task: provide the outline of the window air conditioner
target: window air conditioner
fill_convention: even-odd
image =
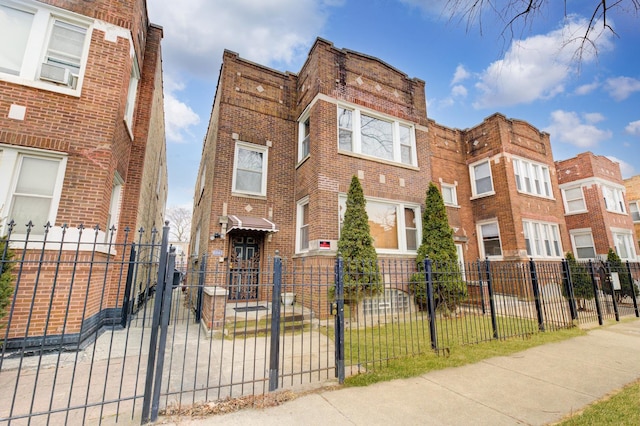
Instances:
[[[66,68],[46,63],[42,63],[40,75],[40,80],[50,81],[56,83],[65,85],[71,87],[73,84],[73,76],[71,72]]]

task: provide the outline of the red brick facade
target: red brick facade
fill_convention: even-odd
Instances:
[[[625,185],[622,179],[619,165],[603,156],[595,155],[590,152],[585,152],[573,158],[556,162],[558,181],[561,190],[566,194],[567,190],[582,190],[584,202],[584,209],[576,208],[573,212],[567,205],[566,224],[575,241],[575,233],[582,233],[584,240],[590,233],[592,237],[596,255],[605,258],[610,247],[615,249],[622,258],[628,260],[635,260],[637,249],[633,253],[626,247],[622,247],[629,237],[634,247],[637,245],[632,217],[628,213],[629,206],[625,198]],[[574,247],[574,254],[578,254]]]
[[[640,175],[637,175],[624,180],[624,184],[626,189],[626,197],[629,204],[630,212],[633,221],[636,238],[637,250],[640,246],[640,210],[637,209],[640,208]],[[636,207],[632,206],[633,203]]]
[[[77,226],[82,224],[89,229],[97,225],[103,233],[109,225],[116,226],[118,242],[122,242],[125,228],[150,230],[154,226],[161,227],[167,192],[167,179],[162,88],[161,48],[162,28],[148,23],[146,0],[77,2],[54,0],[37,2],[26,0],[10,6],[47,14],[50,23],[57,19],[74,24],[78,21],[86,30],[85,46],[76,87],[51,83],[24,69],[20,80],[9,73],[0,73],[0,150],[67,159],[59,195],[55,197],[48,217],[53,217],[49,240],[60,236],[62,224],[68,224],[67,241],[74,241]],[[99,310],[116,308],[124,295],[117,290],[118,279],[103,276],[101,285],[92,285],[87,303],[87,318],[99,314]],[[129,124],[125,118],[134,55],[138,62],[139,76],[132,119]],[[13,194],[5,189],[6,199],[0,199],[0,225],[6,233]],[[119,208],[114,218],[112,194],[117,181],[121,186]],[[13,180],[17,179],[17,173],[2,162],[3,171]],[[16,223],[13,233],[24,234],[24,223]],[[78,328],[80,324],[68,324],[68,332]],[[38,328],[33,323],[29,334],[37,334]],[[105,257],[122,254],[104,252]],[[19,314],[13,324],[18,328]],[[81,306],[84,302],[80,296],[77,300]],[[16,306],[18,313],[24,307]],[[14,113],[22,109],[23,115]],[[35,23],[31,31],[36,32]]]

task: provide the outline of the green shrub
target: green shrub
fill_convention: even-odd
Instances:
[[[370,232],[366,207],[366,202],[360,182],[357,177],[353,176],[347,196],[345,213],[338,246],[338,253],[343,257],[345,266],[344,281],[344,290],[345,300],[357,300],[365,296],[379,293],[383,289],[382,280],[377,261],[377,255]]]
[[[436,309],[446,313],[455,312],[459,303],[467,298],[467,288],[462,276],[458,262],[456,249],[453,239],[453,231],[449,225],[445,206],[440,192],[437,186],[431,182],[427,191],[424,211],[422,221],[422,241],[417,253],[416,259],[418,272],[411,277],[410,288],[414,295],[416,304],[424,309],[427,305],[427,299],[426,282],[424,272],[424,260],[428,257],[432,262],[432,277],[434,285],[434,299]]]
[[[577,302],[578,310],[586,310],[586,301],[594,298],[593,284],[590,273],[585,265],[578,263],[577,261],[571,252],[567,252],[565,255],[569,269],[572,283],[574,296]],[[568,297],[565,286],[562,286],[562,293],[564,297]]]
[[[632,282],[629,276],[627,268],[615,251],[611,248],[609,248],[607,259],[609,263],[610,271],[618,273],[621,289],[616,293],[618,301],[620,301],[624,298],[627,297],[634,298],[634,291],[631,286],[635,287],[635,295],[639,294],[638,285]],[[607,285],[609,286],[603,285],[603,291],[608,294],[611,294],[611,284]]]
[[[13,293],[13,282],[11,273],[13,253],[9,248],[5,237],[0,238],[0,320],[7,314],[7,308],[11,302],[11,298]]]

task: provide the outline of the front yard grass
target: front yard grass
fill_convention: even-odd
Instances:
[[[640,425],[640,380],[625,387],[618,392],[592,404],[580,412],[573,415],[557,424],[560,426],[571,426],[596,425],[635,426]]]

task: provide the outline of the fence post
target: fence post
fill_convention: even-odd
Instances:
[[[480,293],[481,301],[482,315],[486,314],[486,309],[485,305],[486,303],[484,295],[483,284],[482,276],[481,271],[481,264],[479,258],[477,261],[477,266],[478,280]]]
[[[433,350],[437,350],[437,337],[436,322],[435,305],[433,284],[432,261],[427,256],[424,260],[424,267],[426,284],[428,313],[429,317],[429,326],[431,347]]]
[[[128,318],[131,312],[131,297],[135,267],[136,254],[135,243],[131,243],[131,248],[127,273],[124,296],[121,315],[122,313],[121,325],[123,328],[127,328]]]
[[[156,289],[153,318],[152,319],[148,358],[146,373],[146,377],[142,413],[142,424],[152,421],[150,417],[151,401],[155,368],[158,334],[158,330],[160,323],[160,319],[162,304],[162,299],[158,294]],[[163,285],[166,274],[167,254],[169,230],[168,220],[163,228],[162,242],[160,248],[160,254],[157,281],[158,285]]]
[[[198,279],[198,284],[196,300],[194,319],[196,323],[199,323],[201,319],[204,289],[206,266],[206,254],[203,254],[202,261],[200,265],[200,271]]]
[[[611,268],[611,264],[608,260],[606,263],[606,271],[611,291],[612,302],[616,321],[620,322],[618,305],[617,303],[615,291],[613,284],[613,281],[611,273],[612,273]]]
[[[270,348],[269,386],[269,391],[275,391],[278,387],[279,365],[280,319],[280,300],[282,284],[282,260],[277,249],[274,259],[273,283],[272,300],[272,304]]]
[[[562,261],[563,279],[563,283],[567,297],[569,305],[570,312],[572,320],[577,320],[578,318],[575,296],[573,289],[573,285],[571,277],[571,274],[568,262],[565,258]]]
[[[151,421],[155,422],[158,416],[161,386],[162,386],[162,376],[163,372],[165,351],[168,331],[169,318],[171,309],[172,294],[173,288],[173,273],[175,266],[175,247],[171,247],[165,272],[164,280],[162,281],[161,298],[159,298],[159,292],[156,293],[156,303],[162,303],[162,308],[160,321],[159,325],[160,329],[160,338],[158,346],[158,357],[155,372],[151,409]]]
[[[344,317],[344,262],[342,256],[338,253],[335,264],[335,293],[335,352],[335,361],[336,369],[335,374],[340,384],[343,384],[345,379],[345,362]]]
[[[595,276],[595,272],[593,262],[589,259],[589,269],[593,288],[594,292],[594,296],[599,325],[603,325],[603,320],[598,292],[598,288]]]
[[[496,314],[496,309],[495,304],[494,295],[490,265],[490,261],[487,257],[485,260],[485,272],[487,280],[487,287],[489,295],[491,320],[492,324],[493,336],[494,340],[499,338]]]
[[[626,261],[626,266],[628,277],[631,287],[631,291],[634,308],[636,317],[640,317],[639,309],[638,307],[637,300],[638,294],[636,294],[636,285],[633,279],[630,266],[629,261]]]
[[[539,285],[535,263],[533,259],[530,259],[529,266],[530,264],[530,272],[536,310],[537,311],[538,327],[540,331],[545,331],[544,320],[542,308],[541,298]]]

